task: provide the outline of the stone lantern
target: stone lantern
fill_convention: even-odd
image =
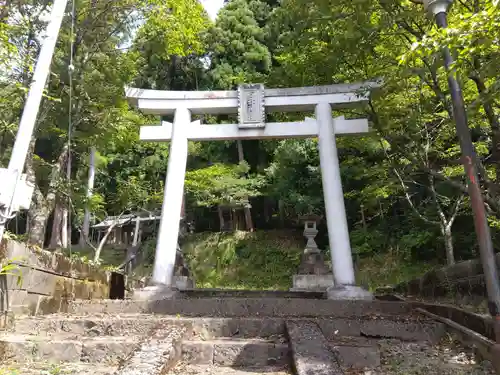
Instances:
[[[329,287],[334,285],[333,276],[332,272],[325,263],[323,254],[316,244],[315,239],[318,233],[317,226],[321,221],[322,217],[314,214],[310,214],[300,217],[300,221],[304,223],[304,229],[303,233],[307,241],[306,245],[301,258],[301,263],[299,267],[298,274],[293,276],[293,286],[292,290],[297,291],[324,291]]]

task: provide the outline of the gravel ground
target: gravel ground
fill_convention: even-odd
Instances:
[[[381,366],[375,369],[356,370],[348,369],[344,369],[346,375],[449,375],[494,375],[495,373],[489,362],[477,360],[472,349],[463,347],[460,343],[448,335],[438,345],[433,345],[426,343],[417,343],[403,342],[396,340],[380,340],[379,343],[381,350]]]
[[[22,364],[18,364],[0,365],[0,375],[106,375],[113,374],[116,369],[116,367],[101,366],[96,364],[85,364],[81,363],[69,364],[53,364],[41,362],[35,362],[33,363],[27,362]]]

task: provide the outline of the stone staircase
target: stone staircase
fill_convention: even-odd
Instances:
[[[260,374],[277,375],[294,374],[303,375],[344,374],[348,369],[377,368],[385,354],[379,341],[390,340],[397,346],[404,342],[430,343],[439,340],[446,330],[443,325],[413,314],[410,305],[398,302],[364,301],[352,302],[297,298],[206,298],[200,297],[148,302],[136,301],[76,301],[72,306],[72,314],[17,317],[11,328],[0,336],[2,366],[0,370],[1,375],[48,374],[101,375],[220,374],[227,375]]]
[[[49,315],[40,317],[20,317],[16,319],[11,331],[0,336],[1,356],[4,363],[8,363],[10,367],[18,369],[18,374],[40,374],[40,370],[52,368],[53,373],[70,374],[112,374],[118,367],[140,344],[156,325],[158,320],[151,316],[130,315],[126,316],[108,316],[104,315],[84,316],[60,315]]]

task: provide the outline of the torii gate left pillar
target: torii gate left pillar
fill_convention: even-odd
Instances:
[[[368,99],[367,91],[379,85],[372,82],[359,84],[264,90],[263,85],[243,85],[236,91],[188,92],[127,89],[127,98],[145,113],[159,115],[175,114],[173,124],[164,122],[159,126],[146,126],[141,128],[141,141],[171,141],[160,228],[158,236],[153,277],[154,284],[163,286],[162,297],[175,295],[171,292],[184,186],[189,140],[223,140],[318,137],[318,141],[330,248],[335,285],[327,290],[328,297],[334,299],[372,299],[372,294],[356,286],[342,187],[335,135],[364,133],[368,131],[368,123],[366,119],[347,120],[342,117],[333,119],[332,108],[346,107]],[[315,111],[316,119],[307,118],[300,122],[278,123],[265,123],[264,107],[268,111]],[[191,114],[218,114],[238,112],[240,124],[201,125],[199,121],[191,122]]]

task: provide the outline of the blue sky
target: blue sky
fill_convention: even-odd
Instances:
[[[201,2],[204,6],[212,20],[215,20],[217,13],[219,10],[223,5],[224,0],[201,0]]]

